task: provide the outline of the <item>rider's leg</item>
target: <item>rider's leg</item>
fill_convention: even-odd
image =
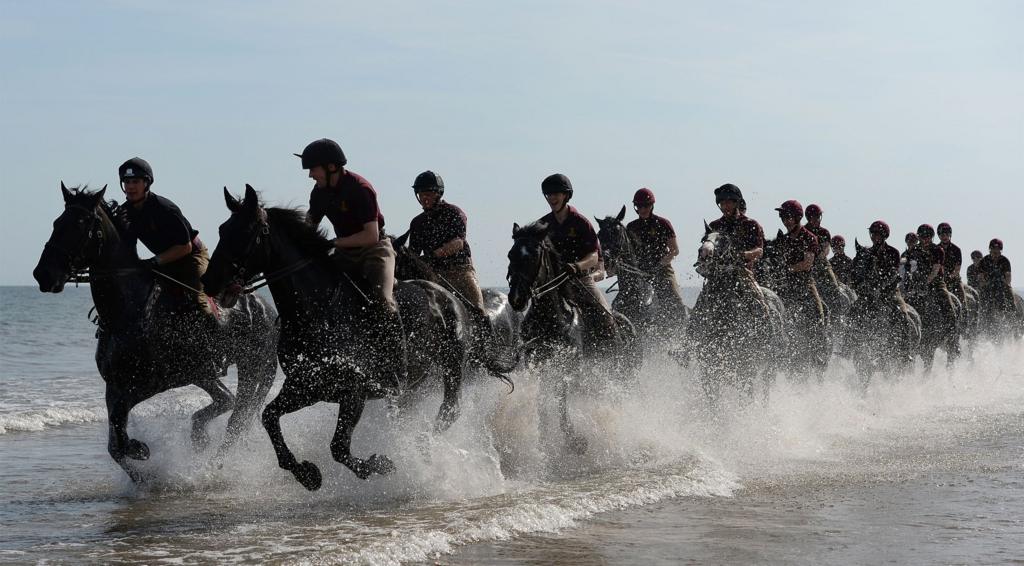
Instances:
[[[614,337],[616,325],[611,309],[605,298],[603,293],[589,275],[573,278],[570,282],[573,288],[573,294],[581,310],[582,314],[593,327],[594,335],[601,339],[609,339]]]
[[[360,272],[369,285],[370,299],[377,308],[380,320],[370,325],[375,337],[375,374],[378,384],[371,384],[368,394],[372,396],[397,394],[401,383],[406,381],[407,367],[406,344],[401,319],[394,296],[394,283],[395,253],[389,240],[383,239],[375,245],[362,249],[360,255]]]
[[[666,312],[670,314],[673,320],[677,322],[683,322],[685,317],[685,307],[677,281],[674,270],[671,265],[666,265],[657,271],[653,279],[652,284],[656,301]]]

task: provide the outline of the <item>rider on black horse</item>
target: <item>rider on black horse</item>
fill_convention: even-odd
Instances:
[[[966,299],[964,287],[960,275],[962,263],[962,251],[956,244],[951,243],[952,229],[950,223],[943,222],[938,225],[937,230],[940,242],[938,247],[942,248],[944,256],[943,269],[947,288],[959,298],[962,304],[966,304]]]
[[[812,274],[814,264],[819,253],[818,238],[802,225],[803,206],[797,200],[787,200],[776,209],[787,232],[781,236],[780,244],[784,278],[776,290],[786,305],[797,331],[803,333],[809,338],[818,340],[821,344],[803,344],[791,343],[791,348],[813,352],[813,357],[821,362],[827,361],[827,352],[823,351],[826,344],[824,307]]]
[[[342,273],[365,281],[371,303],[382,320],[368,329],[372,334],[370,343],[376,345],[374,376],[378,382],[370,384],[371,396],[395,395],[407,377],[405,343],[398,307],[394,297],[395,252],[389,239],[383,236],[384,219],[378,205],[376,192],[366,179],[344,168],[347,160],[340,146],[332,140],[324,138],[311,142],[296,156],[301,158],[302,168],[309,171],[308,176],[316,182],[310,194],[307,221],[316,226],[326,216],[333,226],[336,233],[334,257]]]
[[[1000,313],[1012,314],[1015,310],[1012,283],[1011,265],[1009,259],[1002,254],[1003,248],[1003,241],[995,237],[989,244],[989,255],[981,259],[978,266],[979,283],[986,304],[991,305],[987,310]]]
[[[821,224],[823,213],[822,208],[816,204],[810,204],[805,211],[806,223],[805,228],[817,238],[819,250],[812,266],[812,274],[814,278],[824,305],[828,308],[829,314],[832,319],[837,315],[840,302],[838,279],[833,270],[832,265],[827,259],[831,249],[831,232]]]
[[[588,219],[568,203],[573,194],[573,188],[569,179],[563,174],[553,174],[544,179],[541,189],[552,212],[538,220],[546,226],[550,241],[563,260],[567,262],[564,270],[570,275],[568,288],[572,299],[578,306],[587,325],[598,339],[602,341],[615,338],[616,324],[609,305],[591,276],[591,271],[598,267],[600,246],[597,235]]]
[[[763,229],[757,221],[747,217],[745,213],[746,203],[740,189],[735,184],[727,183],[714,190],[716,203],[723,215],[709,224],[711,230],[727,236],[742,253],[742,258],[747,269],[752,275],[753,263],[763,256],[764,238]]]
[[[142,261],[143,265],[174,280],[170,282],[161,280],[162,287],[181,299],[188,310],[198,313],[215,327],[216,321],[208,299],[202,288],[201,277],[205,272],[209,261],[208,251],[199,238],[198,233],[175,204],[171,200],[150,191],[154,180],[153,171],[149,163],[141,158],[135,157],[123,163],[119,168],[119,177],[126,201],[119,211],[125,219],[128,236],[142,242],[155,256]]]
[[[897,249],[890,245],[886,241],[890,235],[890,229],[887,223],[881,220],[877,220],[869,226],[869,234],[873,245],[868,250],[873,257],[873,268],[870,278],[880,296],[890,295],[894,296],[898,309],[894,309],[890,314],[895,320],[904,313],[908,311],[908,306],[905,302],[899,288],[900,253]]]
[[[670,221],[653,213],[655,202],[655,195],[650,189],[642,188],[635,192],[633,199],[634,208],[639,217],[625,227],[637,244],[637,268],[651,274],[655,300],[669,313],[677,319],[685,318],[685,308],[671,262],[679,254],[679,250],[675,231]]]
[[[984,256],[980,250],[975,250],[971,252],[970,257],[973,263],[966,268],[966,275],[967,285],[980,290],[979,265]]]
[[[493,330],[485,311],[484,299],[473,264],[471,251],[467,238],[467,216],[461,208],[444,200],[445,185],[441,176],[431,171],[425,171],[417,176],[412,187],[423,212],[412,219],[409,230],[408,247],[413,254],[420,257],[430,265],[440,282],[457,296],[466,306],[478,329],[476,349],[481,362],[485,360],[487,348],[493,341]]]
[[[845,254],[845,246],[846,242],[844,237],[840,235],[836,235],[831,238],[831,247],[833,254],[829,261],[837,280],[842,283],[849,285],[851,282],[851,276],[852,258]]]

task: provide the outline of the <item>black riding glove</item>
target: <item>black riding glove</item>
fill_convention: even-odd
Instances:
[[[142,260],[139,261],[139,266],[146,270],[152,270],[158,267],[159,263],[157,257],[155,256],[148,259]]]

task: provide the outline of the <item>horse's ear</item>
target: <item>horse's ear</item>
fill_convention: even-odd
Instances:
[[[393,241],[394,246],[400,248],[405,246],[409,237],[410,232],[408,231],[403,234],[394,238]]]
[[[97,202],[102,201],[104,195],[108,185],[104,185],[102,189],[97,192],[95,196],[96,196]]]
[[[225,186],[223,190],[226,205],[229,210],[233,213],[238,212],[241,208],[241,203],[231,194],[226,186]]]
[[[856,249],[858,253],[866,248],[863,247],[865,246],[860,245],[856,237],[855,240],[855,249]]]
[[[66,188],[65,184],[61,180],[60,187],[62,192],[63,198],[66,203],[70,200],[71,196],[72,196],[70,191]]]
[[[616,217],[616,220],[620,222],[625,218],[626,212],[626,207],[624,204]]]
[[[776,237],[777,240],[783,239],[784,235],[781,229],[778,229]]]
[[[516,223],[513,224],[512,235],[514,239],[522,228]]]
[[[712,230],[710,226],[706,220],[704,220],[705,236],[706,236],[712,232]]]
[[[248,208],[254,208],[258,207],[258,196],[254,188],[250,185],[246,183],[246,187],[243,205]]]

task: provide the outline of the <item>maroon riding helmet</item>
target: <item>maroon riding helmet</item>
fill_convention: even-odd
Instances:
[[[790,218],[801,219],[804,213],[802,205],[796,200],[787,200],[778,207],[774,209],[779,212],[780,218]]]
[[[649,188],[641,188],[635,192],[632,201],[635,206],[649,206],[655,204],[655,195]]]

